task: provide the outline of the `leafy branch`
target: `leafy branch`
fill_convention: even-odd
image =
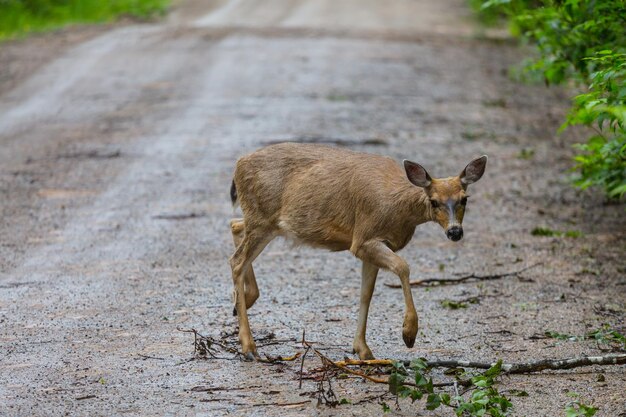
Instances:
[[[584,1],[521,0],[468,0],[481,16],[507,16],[512,34],[536,45],[539,54],[537,58],[528,60],[522,73],[531,79],[540,77],[548,84],[559,84],[573,80],[584,92],[573,98],[573,106],[559,132],[570,126],[581,125],[591,128],[595,133],[585,142],[574,146],[580,152],[574,159],[575,163],[574,170],[579,172],[573,184],[583,189],[593,186],[603,187],[608,197],[619,199],[626,194],[626,3],[622,0]]]
[[[436,392],[432,380],[428,375],[429,369],[427,361],[419,358],[410,362],[409,367],[413,374],[412,376],[415,383],[407,387],[406,380],[410,375],[403,363],[399,362],[393,362],[393,370],[389,378],[389,388],[390,392],[400,398],[409,398],[414,402],[426,397],[426,402],[425,406],[427,410],[434,410],[442,406],[451,407],[458,416],[466,415],[473,416],[489,415],[495,417],[507,416],[512,408],[512,404],[509,399],[499,393],[495,387],[496,379],[502,372],[502,361],[499,361],[484,372],[473,376],[469,379],[468,388],[472,392],[466,397],[457,393],[453,399],[447,392]],[[454,398],[455,405],[451,404]]]

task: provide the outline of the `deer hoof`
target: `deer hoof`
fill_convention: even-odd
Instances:
[[[408,348],[412,348],[414,346],[416,337],[415,335],[411,336],[403,333],[403,339],[405,344]]]
[[[408,348],[412,348],[414,346],[418,330],[418,318],[415,313],[411,314],[410,313],[405,316],[405,319],[403,325],[403,333],[402,331],[403,339],[405,344]]]
[[[254,361],[260,358],[257,352],[256,346],[254,342],[251,338],[247,338],[247,340],[241,341],[241,337],[240,337],[243,359],[246,361]]]
[[[372,354],[371,350],[367,349],[367,351],[358,353],[359,359],[362,360],[371,360],[375,359],[374,355]]]
[[[354,346],[353,349],[353,353],[357,354],[360,360],[371,360],[375,359],[374,356],[368,346],[364,345],[366,346]]]

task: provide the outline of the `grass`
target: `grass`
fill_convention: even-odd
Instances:
[[[0,0],[0,40],[10,39],[20,37],[29,33],[46,31],[77,23],[103,23],[113,21],[120,17],[131,17],[139,19],[148,19],[165,14],[170,0]]]

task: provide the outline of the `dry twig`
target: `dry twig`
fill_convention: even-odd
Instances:
[[[299,385],[299,389],[303,388],[302,387],[303,369],[305,359],[310,349],[310,346],[306,348],[305,353],[302,355],[302,359],[300,368]],[[305,341],[305,328],[303,331],[302,338],[302,343],[304,347]]]
[[[177,328],[178,331],[188,333],[192,333],[194,336],[194,354],[196,357],[205,358],[209,357],[213,359],[234,360],[239,358],[243,358],[243,354],[234,346],[229,346],[229,342],[218,341],[208,336],[202,335],[193,328],[189,329]],[[273,357],[269,355],[265,355],[265,358],[257,358],[256,360],[259,362],[272,364],[282,362],[293,361],[297,359],[301,356],[301,352],[297,352],[296,354],[287,357],[279,356]],[[232,357],[216,356],[219,350],[235,355]],[[266,338],[269,339],[274,339],[273,333]]]
[[[483,275],[478,275],[473,273],[456,278],[432,278],[421,280],[411,281],[410,286],[450,285],[462,283],[468,281],[482,281],[495,280],[511,276],[517,276],[524,271],[542,264],[543,263],[537,263],[515,271],[497,274]],[[401,288],[401,284],[393,284],[385,283],[384,285],[390,288]]]
[[[312,347],[310,343],[303,339],[303,345],[313,350],[313,351],[322,361],[323,365],[329,365],[349,374],[355,375],[368,380],[372,382],[379,383],[388,383],[387,379],[376,378],[357,371],[351,369],[343,365],[337,363],[333,361],[316,349]]]

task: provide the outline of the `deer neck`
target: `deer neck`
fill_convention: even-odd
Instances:
[[[413,227],[423,223],[433,220],[432,215],[432,211],[429,199],[427,193],[421,188],[407,182],[407,184],[403,184],[401,188],[398,191],[398,204],[402,205],[403,209],[400,211],[406,213],[407,220]]]

